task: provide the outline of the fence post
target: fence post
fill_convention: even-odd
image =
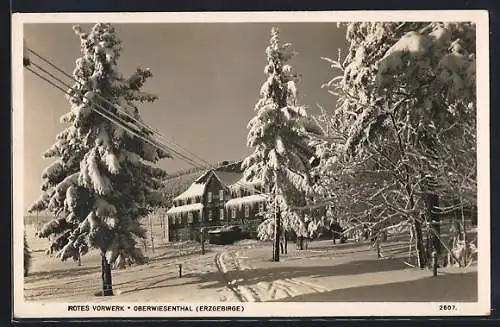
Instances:
[[[204,240],[205,242],[204,238],[205,228],[202,227],[201,230],[200,236],[201,250],[201,254],[204,255],[205,253],[205,249]]]
[[[380,240],[379,236],[378,234],[375,241],[376,243],[377,258],[381,258]]]
[[[436,250],[433,250],[432,253],[432,262],[433,272],[433,276],[437,276],[437,254]]]
[[[182,264],[180,264],[178,265],[179,271],[178,269],[179,277],[180,279],[182,276]]]

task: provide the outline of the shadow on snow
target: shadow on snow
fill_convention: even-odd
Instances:
[[[431,302],[442,301],[473,302],[477,302],[477,273],[473,272],[470,273],[441,275],[437,277],[426,277],[416,280],[347,288],[319,293],[305,294],[293,297],[280,299],[275,302],[385,302]]]

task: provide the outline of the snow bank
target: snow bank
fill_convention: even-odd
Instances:
[[[203,209],[203,205],[200,203],[196,203],[192,204],[186,205],[181,206],[173,207],[167,211],[167,215],[169,214],[173,214],[189,212],[196,211],[200,211]]]

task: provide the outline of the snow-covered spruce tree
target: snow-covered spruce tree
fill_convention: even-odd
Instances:
[[[40,237],[53,237],[50,251],[57,251],[57,255],[62,261],[72,257],[76,261],[91,248],[99,249],[102,259],[103,295],[112,295],[111,265],[121,268],[132,263],[142,263],[146,260],[140,249],[136,247],[136,239],[145,237],[146,230],[139,224],[139,219],[148,214],[149,210],[161,201],[161,196],[157,191],[166,172],[149,164],[169,155],[93,111],[111,112],[125,120],[125,124],[144,136],[149,134],[119,110],[124,111],[137,120],[141,119],[136,104],[147,101],[154,101],[157,97],[140,91],[144,83],[153,74],[148,70],[139,69],[128,79],[119,74],[117,65],[121,50],[121,43],[112,24],[98,23],[87,33],[77,26],[73,27],[81,42],[81,57],[77,59],[73,75],[78,82],[67,92],[71,110],[61,117],[61,121],[69,126],[58,135],[55,144],[44,153],[44,157],[57,159],[43,171],[42,196],[32,205],[31,211],[49,210],[55,217],[38,232]]]
[[[24,276],[27,277],[31,266],[31,258],[32,260],[31,254],[31,250],[27,241],[26,233],[24,233]]]
[[[258,181],[265,187],[270,187],[271,203],[267,206],[271,211],[263,225],[272,224],[274,242],[273,259],[279,262],[279,239],[282,231],[286,229],[292,229],[298,233],[303,223],[302,216],[294,210],[294,206],[302,206],[306,204],[306,195],[312,191],[311,186],[312,182],[309,175],[310,169],[310,159],[314,154],[314,149],[310,146],[307,130],[308,119],[305,108],[298,104],[296,83],[298,79],[288,62],[294,54],[289,43],[281,45],[278,29],[273,27],[271,34],[270,43],[266,50],[267,64],[264,71],[267,77],[260,90],[260,99],[255,106],[256,116],[250,120],[248,127],[249,131],[246,145],[254,150],[242,163],[245,178],[249,181]]]
[[[348,136],[344,146],[350,155],[358,155],[364,152],[376,160],[378,168],[394,172],[392,184],[384,186],[386,191],[379,194],[399,194],[399,199],[405,205],[397,209],[413,222],[416,235],[416,246],[418,253],[419,264],[422,268],[427,257],[422,238],[422,226],[432,234],[432,249],[439,251],[441,243],[439,236],[439,218],[434,211],[439,205],[439,197],[443,192],[443,181],[449,179],[439,167],[447,166],[449,162],[442,145],[451,146],[459,153],[464,151],[475,156],[475,148],[453,140],[475,129],[475,25],[468,23],[435,23],[353,23],[347,25],[347,40],[349,44],[349,52],[344,62],[330,60],[332,66],[342,70],[342,76],[334,78],[328,84],[340,97],[340,105],[335,115],[349,122],[345,131]],[[470,179],[471,189],[475,189],[475,176]],[[465,167],[465,162],[458,166]]]

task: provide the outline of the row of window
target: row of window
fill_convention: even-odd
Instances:
[[[237,198],[240,197],[251,195],[254,193],[252,192],[241,190],[239,190],[237,191],[232,192],[233,197]],[[181,202],[185,202],[186,205],[187,204],[195,203],[200,202],[199,196],[194,199],[188,199],[184,201],[180,201],[177,205],[183,205],[184,203]],[[213,200],[213,193],[209,191],[208,193],[207,191],[207,202],[212,204]],[[219,195],[218,199],[222,201],[224,200],[224,190],[222,189],[220,190],[219,191]],[[269,188],[266,188],[267,192]]]
[[[237,208],[233,206],[230,210],[230,218],[235,219],[237,218]],[[250,215],[250,206],[245,204],[244,209],[244,217],[249,219]],[[215,219],[219,218],[217,219],[223,220],[225,216],[225,211],[224,209],[220,209],[218,217],[215,217]],[[212,210],[208,210],[208,213],[207,220],[210,221],[214,220],[214,211]],[[193,223],[194,219],[193,212],[189,212],[187,216],[187,219],[188,223]],[[264,207],[263,203],[259,203],[259,212],[263,211]],[[176,223],[181,223],[181,217],[179,216],[175,218]]]
[[[212,196],[212,192],[209,191],[207,194],[207,202],[210,203],[211,203],[213,199]],[[224,190],[222,189],[220,190],[219,191],[219,200],[224,200]]]
[[[230,192],[234,198],[237,198],[252,195],[255,193],[251,191],[239,190],[237,191]],[[209,191],[207,194],[207,202],[210,203],[212,202],[213,198],[212,192]],[[219,199],[222,200],[224,199],[224,190],[222,189],[220,190],[219,191]],[[269,192],[269,188],[270,187],[266,188],[266,192]]]

